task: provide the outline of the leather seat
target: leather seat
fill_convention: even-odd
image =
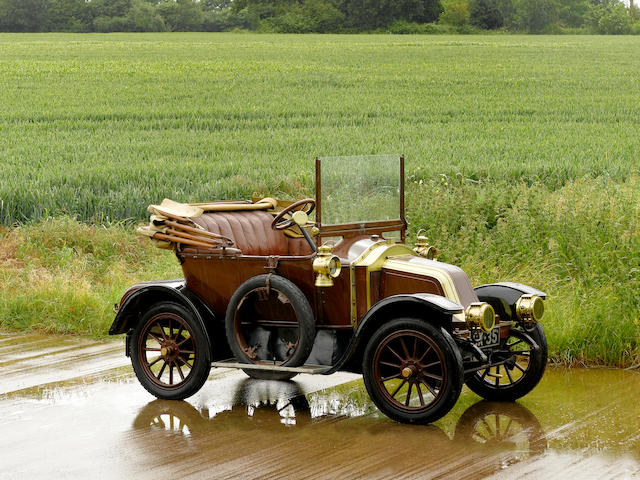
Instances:
[[[267,256],[271,255],[286,256],[293,256],[308,255],[312,253],[311,249],[304,238],[291,238],[285,235],[282,231],[278,231],[271,228],[271,224],[274,217],[270,213],[258,210],[252,211],[218,212],[207,213],[192,219],[195,223],[211,232],[223,235],[232,239],[239,250],[245,255]]]

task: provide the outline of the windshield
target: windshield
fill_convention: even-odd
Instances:
[[[396,155],[373,155],[371,156],[327,157],[319,159],[317,163],[317,175],[321,216],[321,225],[337,225],[396,220],[403,218],[401,184],[402,180],[401,157]]]

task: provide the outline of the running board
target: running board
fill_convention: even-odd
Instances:
[[[261,364],[250,364],[237,362],[235,358],[210,363],[212,367],[241,369],[252,370],[275,371],[296,373],[317,374],[321,374],[329,370],[332,366],[320,365],[314,365],[310,364],[297,367],[285,367],[277,365]]]

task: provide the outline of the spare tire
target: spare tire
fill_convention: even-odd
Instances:
[[[238,362],[293,367],[302,366],[310,354],[315,338],[315,320],[310,304],[300,289],[286,278],[273,274],[254,276],[243,283],[232,296],[227,307],[225,319],[226,334],[229,346]],[[244,369],[245,373],[254,378],[269,379],[288,379],[296,375],[295,373],[263,370]]]

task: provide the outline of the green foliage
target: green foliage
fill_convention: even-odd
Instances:
[[[630,0],[629,11],[629,13],[634,23],[640,22],[640,5],[638,5],[632,0]]]
[[[455,33],[453,29],[450,26],[436,23],[427,23],[421,24],[414,22],[409,22],[402,20],[397,20],[387,28],[387,32],[394,34],[438,34]]]
[[[85,0],[59,0],[50,2],[48,10],[46,14],[47,29],[55,31],[64,31],[81,32],[88,31],[90,22],[90,13],[86,5]]]
[[[517,0],[516,6],[516,10],[519,17],[520,28],[531,33],[541,33],[550,27],[559,20],[558,3],[554,0]]]
[[[372,29],[389,26],[395,20],[404,20],[410,22],[426,23],[435,21],[442,10],[440,0],[404,0],[390,1],[368,0],[339,0],[336,7],[346,16],[346,26],[359,28]]]
[[[130,8],[131,8],[132,0],[93,0],[88,3],[88,7],[91,12],[93,17],[104,17],[108,18],[119,17],[124,17]]]
[[[474,33],[481,29],[493,30],[504,26],[506,30],[536,33],[566,33],[573,29],[587,27],[597,33],[631,33],[634,28],[632,24],[640,18],[636,4],[631,4],[625,17],[623,4],[615,0],[447,0],[445,8],[438,0],[152,0],[0,0],[0,31],[24,32],[33,31],[113,32],[118,31],[223,31],[247,29],[265,32],[299,33],[348,32],[370,31],[374,32],[455,33]],[[437,21],[441,26],[435,27]]]
[[[285,8],[277,9],[273,16],[261,20],[259,26],[261,31],[284,33],[328,32],[337,30],[343,25],[345,18],[344,14],[338,10],[330,3],[324,0],[306,0],[304,3],[289,5]]]
[[[0,31],[15,32],[37,32],[45,30],[46,16],[49,4],[49,0],[0,0]]]
[[[217,32],[228,31],[240,29],[247,29],[252,26],[249,20],[248,13],[246,9],[237,12],[230,8],[226,8],[217,10],[215,9],[204,12],[204,18],[202,27],[204,31]]]
[[[436,20],[441,11],[439,0],[402,0],[381,2],[377,0],[309,0],[298,1],[284,0],[237,0],[230,5],[234,12],[246,11],[254,28],[265,31],[288,32],[322,32],[348,30],[378,29],[387,27],[396,20],[402,20],[408,22],[432,22]]]
[[[198,3],[193,0],[166,0],[158,4],[157,9],[167,28],[171,31],[197,31],[201,30],[205,19],[204,15]]]
[[[442,23],[458,27],[465,25],[469,22],[469,3],[465,0],[446,0],[443,5],[444,10],[438,19]]]
[[[471,0],[469,10],[470,23],[478,27],[491,30],[499,28],[504,25],[504,19],[499,7],[499,3],[498,0]]]
[[[621,3],[614,6],[603,13],[598,22],[598,28],[601,33],[606,34],[627,34],[631,32],[633,21],[624,4]]]
[[[490,182],[471,182],[460,176],[439,181],[414,181],[408,190],[409,220],[414,230],[425,228],[431,241],[441,250],[441,260],[460,264],[476,284],[508,279],[540,287],[548,293],[548,313],[543,321],[552,351],[556,358],[617,364],[628,364],[638,360],[640,352],[640,181],[636,175],[619,184],[605,178],[576,178],[553,192],[538,184]]]
[[[603,0],[590,6],[586,16],[586,23],[594,32],[604,34],[622,34],[631,33],[633,28],[633,19],[629,10],[618,0]]]
[[[577,28],[585,26],[587,16],[591,4],[589,0],[565,0],[557,2],[558,12],[558,20],[562,27]]]
[[[127,31],[142,32],[156,32],[165,31],[166,27],[163,18],[156,10],[154,6],[143,0],[133,0],[131,7],[127,13],[126,17]]]

